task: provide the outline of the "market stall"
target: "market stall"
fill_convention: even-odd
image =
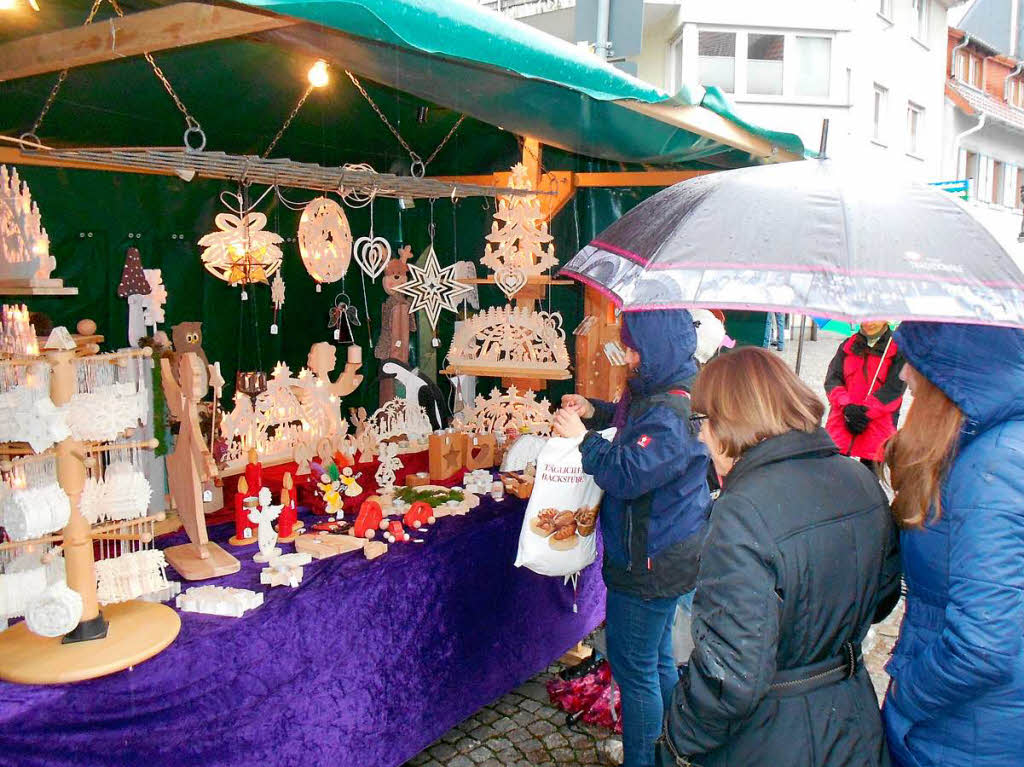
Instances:
[[[795,158],[800,142],[744,123],[721,101],[671,98],[569,47],[474,6],[348,0],[311,4],[109,3],[44,9],[0,34],[0,226],[0,293],[25,303],[4,306],[0,335],[0,616],[13,621],[0,640],[0,750],[25,764],[333,763],[399,765],[459,721],[556,660],[602,621],[603,593],[597,562],[571,583],[512,566],[536,457],[560,394],[573,391],[612,398],[624,380],[616,313],[597,293],[582,294],[552,273],[596,230],[660,186],[722,167]],[[593,516],[569,514],[541,537],[552,550],[568,551],[596,532]],[[453,32],[438,44],[437,25]],[[671,164],[656,172],[638,163]]]

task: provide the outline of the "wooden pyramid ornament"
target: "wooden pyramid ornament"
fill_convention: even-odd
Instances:
[[[463,322],[456,332],[448,354],[449,368],[443,373],[506,377],[520,377],[564,380],[570,378],[569,367],[570,361],[560,314],[535,311],[521,307],[506,306],[501,308],[493,307]]]
[[[515,386],[511,386],[505,393],[495,386],[487,398],[478,395],[473,405],[455,416],[453,420],[453,427],[460,431],[472,433],[484,433],[499,434],[511,429],[519,433],[526,433],[546,436],[550,436],[553,414],[550,403],[546,398],[538,401],[534,392],[530,391],[521,394]]]
[[[56,266],[56,259],[50,255],[48,234],[42,225],[40,211],[32,198],[27,184],[21,180],[16,169],[0,165],[0,289],[29,289],[34,288],[52,291],[73,292],[73,289],[63,289],[63,281],[49,277]]]
[[[498,208],[494,215],[491,233],[486,236],[488,242],[482,262],[493,270],[493,279],[500,289],[510,299],[526,285],[530,277],[538,277],[558,263],[554,253],[553,238],[548,231],[548,225],[541,210],[541,203],[537,196],[498,197]],[[532,189],[528,169],[520,162],[511,169],[510,186],[516,189]]]

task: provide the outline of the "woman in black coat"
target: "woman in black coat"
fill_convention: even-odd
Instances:
[[[693,411],[702,414],[701,435],[723,480],[723,492],[713,507],[710,532],[704,545],[694,601],[692,631],[695,648],[677,686],[667,718],[664,745],[682,765],[690,761],[703,767],[769,765],[792,767],[872,767],[889,764],[876,697],[859,651],[871,623],[889,613],[899,597],[899,574],[894,529],[886,498],[870,470],[841,454],[820,424],[824,405],[779,359],[761,349],[745,348],[712,360],[702,371],[693,390]]]

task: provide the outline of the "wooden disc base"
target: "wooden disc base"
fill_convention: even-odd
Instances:
[[[231,536],[228,540],[228,544],[232,546],[240,547],[252,545],[257,545],[257,538],[254,536],[250,538],[239,538],[236,536]]]
[[[104,606],[102,613],[109,625],[105,639],[62,645],[62,637],[48,638],[30,633],[23,621],[0,633],[0,680],[25,684],[60,684],[96,678],[120,671],[155,656],[172,642],[180,630],[180,618],[173,609],[163,604],[137,601]]]
[[[204,545],[209,556],[205,558],[200,558],[198,546],[191,543],[183,544],[165,549],[164,553],[167,561],[185,580],[193,581],[210,579],[238,572],[241,566],[239,561],[216,543],[210,542]]]

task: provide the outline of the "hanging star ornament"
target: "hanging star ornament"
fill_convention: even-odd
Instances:
[[[410,275],[408,281],[396,287],[397,291],[412,298],[410,315],[421,309],[426,312],[431,328],[436,331],[437,322],[442,309],[455,313],[458,311],[458,298],[473,288],[457,281],[454,275],[456,264],[441,268],[432,244],[428,251],[425,267],[420,267],[412,263],[408,264]]]

